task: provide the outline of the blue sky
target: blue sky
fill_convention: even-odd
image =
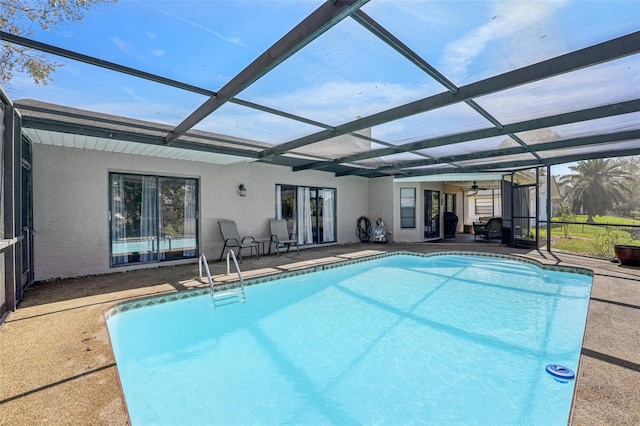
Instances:
[[[323,2],[319,0],[203,1],[149,1],[121,0],[116,4],[95,8],[81,24],[66,25],[49,32],[38,31],[34,38],[40,41],[216,91]],[[640,0],[441,1],[371,0],[363,9],[459,86],[617,37],[640,29]],[[241,98],[333,125],[337,125],[445,90],[353,21],[348,18],[240,94]],[[27,98],[175,125],[205,101],[205,97],[63,59],[55,59],[65,65],[55,72],[51,84],[35,87],[26,76],[18,75],[5,89],[13,99]],[[571,107],[639,97],[640,81],[637,56],[603,67],[598,73],[628,73],[627,84],[622,86],[619,79],[601,87],[605,97],[573,90],[563,106],[554,101],[553,94],[594,78],[590,71],[558,79],[552,84],[526,87],[478,100],[506,121],[524,119],[518,105],[538,105],[540,115]],[[233,105],[226,105],[197,126],[202,129],[278,144],[320,129]],[[456,121],[477,128],[490,126],[485,120],[465,121],[470,112],[460,108],[426,114],[372,129],[375,136],[397,144],[456,131]]]

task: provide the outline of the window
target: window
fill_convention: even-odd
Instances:
[[[456,213],[456,195],[454,194],[444,194],[445,196],[445,212]]]
[[[289,233],[295,235],[300,245],[307,245],[333,242],[337,242],[336,231],[336,188],[308,187],[288,185],[276,185],[276,219],[286,219]]]
[[[475,196],[475,211],[476,215],[481,216],[493,216],[493,196]]]
[[[416,188],[400,188],[400,222],[401,228],[415,228],[416,226],[415,214],[416,208]]]
[[[109,173],[110,195],[110,230],[111,266],[148,262],[154,262],[193,258],[198,255],[198,183],[197,179],[114,173]]]

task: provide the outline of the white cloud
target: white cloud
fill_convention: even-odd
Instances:
[[[518,49],[523,38],[528,35],[532,35],[537,38],[545,36],[545,28],[556,12],[568,2],[566,0],[548,1],[527,1],[502,0],[492,2],[487,15],[487,19],[485,23],[468,32],[460,38],[450,43],[444,48],[443,61],[445,74],[457,81],[465,80],[467,74],[471,65],[481,56],[489,56],[487,50],[491,43],[493,50],[499,50],[504,53],[501,55],[515,65],[520,66],[517,62],[530,61],[531,57],[523,58],[518,55],[523,49]]]
[[[145,59],[145,55],[140,54],[134,44],[128,42],[117,36],[113,36],[109,38],[116,46],[120,50],[126,54],[134,57],[140,59]],[[148,51],[152,56],[157,57],[164,56],[166,52],[162,49],[152,49]]]
[[[416,99],[416,87],[372,81],[359,82],[343,81],[334,80],[313,86],[303,88],[291,92],[253,100],[259,104],[270,105],[277,103],[277,108],[289,112],[330,124],[342,123],[354,120],[359,116],[366,116]]]
[[[129,54],[132,53],[132,49],[130,45],[118,36],[113,36],[109,38],[116,46],[120,50],[124,52]]]
[[[635,99],[640,95],[640,64],[637,57],[631,56],[614,61],[593,66],[513,88],[508,90],[476,99],[478,103],[498,119],[505,124],[548,116],[603,105]]]
[[[209,31],[211,32],[219,38],[223,40],[232,44],[238,45],[242,47],[248,48],[250,47],[246,45],[242,42],[240,38],[236,37],[226,37],[219,33],[220,32],[213,31]]]
[[[181,21],[196,28],[200,29],[204,31],[212,34],[224,41],[233,44],[246,48],[253,50],[255,50],[244,44],[240,38],[236,37],[224,36],[218,32],[212,29],[193,21],[176,15],[165,10],[161,11],[168,16]]]
[[[146,100],[140,96],[136,94],[135,90],[129,87],[123,87],[123,91],[126,93],[133,99],[140,102],[146,102]]]

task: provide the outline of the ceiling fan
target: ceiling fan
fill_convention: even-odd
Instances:
[[[468,196],[476,195],[477,194],[479,190],[487,190],[487,188],[480,187],[477,185],[477,181],[473,181],[473,184],[467,189],[468,193],[469,191]]]

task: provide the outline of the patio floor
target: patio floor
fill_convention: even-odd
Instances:
[[[55,281],[33,285],[16,311],[10,314],[0,328],[0,424],[84,424],[125,425],[129,423],[103,313],[115,303],[135,297],[170,293],[204,285],[197,279],[198,269],[196,264],[191,264]],[[277,257],[273,254],[260,259],[246,258],[241,266],[245,278],[311,266],[381,252],[399,251],[430,252],[457,251],[489,252],[525,256],[550,264],[588,267],[595,273],[577,382],[577,389],[571,423],[575,425],[640,425],[640,326],[640,268],[623,267],[607,261],[572,255],[542,252],[506,247],[495,241],[474,241],[464,236],[439,243],[407,244],[369,244],[343,245],[301,250],[299,257],[295,252]],[[222,274],[227,266],[222,262],[211,262],[212,274]]]

